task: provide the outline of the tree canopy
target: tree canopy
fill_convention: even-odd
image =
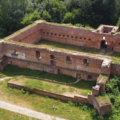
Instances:
[[[79,24],[83,26],[89,25],[90,26],[96,28],[101,24],[116,25],[120,26],[119,17],[120,19],[120,0],[0,0],[0,34],[2,35],[6,35],[10,34],[19,29],[20,29],[25,26],[32,23],[35,20],[39,19],[43,19],[47,21],[59,23],[70,23],[74,25]]]

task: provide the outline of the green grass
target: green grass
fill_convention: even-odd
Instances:
[[[17,84],[19,84],[32,89],[45,90],[51,92],[63,94],[69,96],[74,96],[74,94],[84,95],[87,96],[89,92],[90,94],[92,91],[92,86],[95,85],[96,82],[95,81],[89,82],[91,81],[86,81],[82,80],[78,83],[74,85],[66,85],[55,83],[45,81],[31,78],[21,77],[23,78],[19,77],[15,77],[15,78],[8,79],[10,80],[10,82]]]
[[[49,73],[42,71],[32,70],[18,67],[10,65],[9,65],[5,67],[3,71],[1,71],[0,75],[0,79],[1,77],[10,76],[22,75],[29,76],[40,77],[41,78],[54,80],[62,82],[69,82],[67,83],[71,82],[75,82],[76,80],[77,79],[70,76],[64,75],[57,75]]]
[[[38,120],[38,119],[33,118],[26,116],[16,113],[6,110],[0,108],[0,120]]]
[[[27,92],[26,92],[22,90],[13,89],[9,87],[7,87],[7,81],[2,81],[4,82],[0,82],[0,100],[8,102],[14,104],[24,107],[25,107],[41,112],[52,115],[53,116],[57,116],[63,118],[65,118],[71,120],[92,120],[91,112],[93,109],[93,107],[89,107],[89,105],[82,104],[82,106],[81,105],[80,107],[78,103],[78,106],[77,106],[69,104],[69,102],[65,102],[55,99],[54,99],[47,97],[34,94]],[[51,108],[54,106],[58,108],[56,111]],[[88,108],[85,110],[81,107],[84,106]]]
[[[48,48],[58,49],[64,51],[69,51],[67,50],[74,52],[82,52],[96,54],[101,50],[94,49],[90,49],[90,47],[87,51],[85,47],[78,46],[65,44],[51,41],[45,40],[41,40],[35,44],[37,45]]]
[[[120,53],[116,52],[113,52],[111,56],[111,60],[112,59],[114,63],[116,63],[120,64]]]

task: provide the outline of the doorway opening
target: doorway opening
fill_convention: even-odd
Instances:
[[[58,75],[62,74],[61,73],[61,70],[59,68],[58,70]]]
[[[107,42],[103,40],[102,42],[101,40],[101,49],[107,49]]]
[[[92,76],[90,75],[88,75],[88,80],[91,81],[92,80]]]

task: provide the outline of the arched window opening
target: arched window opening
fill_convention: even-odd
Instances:
[[[50,55],[50,59],[55,59],[55,56],[54,55]]]
[[[89,61],[86,59],[85,58],[83,62],[85,66],[88,66],[89,65]]]
[[[51,58],[50,63],[51,65],[55,66],[56,65],[55,56],[54,55],[50,55],[50,60]]]
[[[38,51],[36,51],[36,57],[37,59],[41,59],[40,52]]]
[[[66,62],[67,64],[71,64],[72,62],[72,60],[70,56],[67,56],[66,58]]]

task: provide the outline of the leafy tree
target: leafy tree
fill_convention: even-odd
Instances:
[[[47,11],[45,10],[43,13],[42,18],[47,21],[51,21],[51,17]]]
[[[73,9],[78,9],[79,7],[79,0],[64,0],[64,2],[63,2],[69,12],[70,11]]]
[[[32,23],[36,20],[40,19],[40,16],[37,10],[33,11],[35,12],[29,14],[27,13],[26,13],[21,22],[22,25],[25,26],[26,26]]]
[[[120,27],[120,17],[117,23],[117,26]]]
[[[62,22],[63,19],[65,14],[66,14],[67,10],[65,5],[64,7],[64,3],[63,5],[60,1],[60,3],[56,0],[49,0],[48,5],[47,3],[46,9],[49,13],[51,16],[52,22],[57,22],[58,23]]]
[[[65,23],[72,23],[72,22],[74,18],[74,14],[73,14],[69,12],[67,12],[64,17],[62,22]]]

